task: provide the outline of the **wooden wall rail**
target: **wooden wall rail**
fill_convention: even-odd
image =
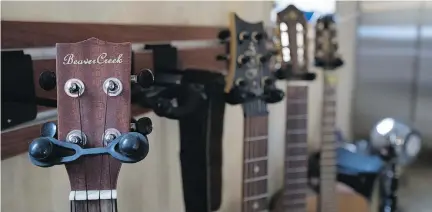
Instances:
[[[194,40],[205,40],[216,39],[220,27],[165,26],[133,25],[107,24],[71,23],[24,22],[19,21],[1,21],[2,27],[2,49],[18,49],[40,47],[51,47],[58,43],[67,43],[78,42],[93,37],[112,42],[130,42],[135,43],[162,42]],[[203,47],[197,48],[179,49],[179,56],[180,68],[192,68],[203,69],[221,72],[226,68],[224,62],[219,62],[215,59],[218,54],[222,54],[226,51],[223,46],[215,46],[213,47]],[[1,133],[1,160],[26,152],[30,141],[39,136],[41,124],[38,124],[16,130]],[[43,98],[56,99],[56,91],[45,91],[38,86],[38,76],[44,71],[48,70],[55,71],[56,65],[55,59],[50,59],[46,60],[33,60],[34,80],[36,87],[36,95]],[[153,69],[152,52],[139,52],[135,53],[133,72],[136,73],[144,68],[148,68]],[[132,115],[139,115],[149,111],[149,109],[132,106]],[[39,107],[39,111],[47,110],[47,108]]]
[[[76,23],[33,22],[10,21],[1,21],[2,30],[1,35],[2,48],[21,48],[38,47],[53,46],[57,43],[69,43],[78,42],[93,37],[103,40],[113,42],[153,42],[179,40],[194,40],[217,39],[217,35],[221,27],[187,26],[142,25],[110,24]]]

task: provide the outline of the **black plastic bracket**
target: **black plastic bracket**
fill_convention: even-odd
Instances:
[[[153,68],[155,77],[154,86],[167,86],[180,85],[182,76],[182,71],[178,67],[178,51],[176,47],[174,47],[170,44],[159,44],[155,45],[146,45],[144,50],[152,50],[153,54]]]
[[[33,120],[36,118],[37,113],[34,78],[33,77],[33,73],[32,60],[30,55],[26,55],[23,51],[1,51],[1,93],[2,97],[1,106],[2,118],[1,130],[6,129],[25,122]]]

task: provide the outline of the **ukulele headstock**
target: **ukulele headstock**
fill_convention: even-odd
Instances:
[[[135,163],[145,158],[149,149],[147,136],[151,131],[143,132],[130,132],[131,124],[131,83],[136,76],[131,76],[131,62],[132,52],[130,43],[112,43],[93,38],[84,41],[76,43],[61,43],[56,45],[56,77],[58,116],[58,125],[56,126],[51,123],[44,124],[41,137],[36,139],[30,144],[29,151],[30,160],[33,164],[43,167],[65,164],[68,173],[72,191],[105,190],[116,190],[117,177],[122,163]],[[139,123],[146,122],[151,127],[151,120],[146,118]]]
[[[228,103],[234,104],[245,103],[249,102],[253,100],[260,99],[267,103],[273,103],[282,100],[283,96],[283,92],[275,88],[274,81],[269,69],[268,63],[275,51],[268,51],[266,45],[267,35],[265,31],[263,22],[251,23],[245,21],[238,17],[235,13],[230,13],[230,26],[228,30],[224,30],[220,32],[218,37],[227,45],[227,54],[218,56],[217,60],[226,60],[228,67],[228,74],[226,78],[226,85],[225,92],[228,93],[227,98]],[[260,107],[264,111],[253,111],[257,113],[267,112],[265,107]]]
[[[277,13],[277,26],[275,29],[275,33],[274,42],[278,53],[276,58],[276,69],[275,76],[279,79],[297,79],[310,81],[315,79],[315,73],[308,73],[309,58],[308,55],[308,26],[307,21],[302,11],[301,11],[293,5],[289,5],[283,10]]]
[[[315,59],[315,66],[323,68],[325,70],[334,70],[339,67],[343,65],[343,62],[339,53],[338,52],[338,45],[336,28],[336,24],[333,15],[326,15],[319,18],[316,23],[315,30],[315,53],[314,51]]]

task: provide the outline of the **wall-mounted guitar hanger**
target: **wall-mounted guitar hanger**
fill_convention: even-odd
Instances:
[[[169,44],[164,44],[160,45],[146,45],[145,48],[153,50],[153,61],[155,73],[154,76],[154,84],[149,88],[139,88],[134,90],[133,97],[134,101],[143,107],[150,108],[159,116],[174,119],[178,119],[194,111],[200,103],[206,99],[207,97],[204,91],[204,86],[200,84],[186,81],[183,77],[193,71],[193,69],[182,70],[178,68],[178,62],[177,49]]]

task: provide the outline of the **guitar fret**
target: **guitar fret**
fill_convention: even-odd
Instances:
[[[244,198],[244,201],[253,201],[265,198],[267,199],[268,198],[268,194],[259,194],[261,195],[257,195],[249,196]]]
[[[307,172],[307,167],[297,167],[299,168],[295,167],[297,168],[290,168],[290,169],[285,171],[286,174],[291,174],[291,173],[295,174],[305,172]]]
[[[268,160],[268,159],[267,155],[266,157],[260,157],[248,159],[246,159],[244,163],[250,163],[257,162],[261,161]]]
[[[262,212],[268,211],[267,210],[268,201],[267,197],[263,197],[258,199],[245,201],[244,200],[243,205],[244,211]]]
[[[266,175],[264,176],[263,176],[252,178],[245,179],[244,183],[257,182],[255,181],[267,180],[268,178],[268,176]]]
[[[288,148],[305,148],[309,147],[306,145],[308,144],[304,142],[300,143],[293,143],[289,142],[285,144],[285,147]]]
[[[258,136],[254,137],[249,137],[244,139],[245,142],[248,142],[259,141],[268,139],[268,136]]]
[[[308,159],[308,157],[303,155],[299,156],[286,156],[285,159],[286,162],[299,161],[304,161]]]

